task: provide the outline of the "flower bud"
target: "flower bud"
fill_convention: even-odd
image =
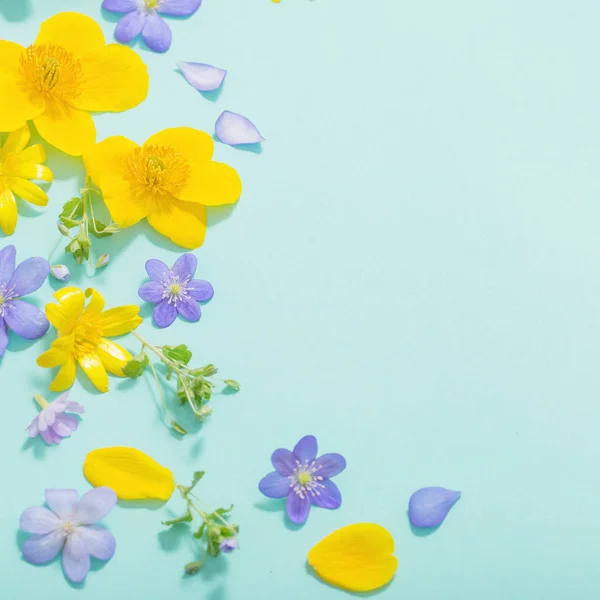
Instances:
[[[96,268],[100,268],[105,266],[109,263],[110,259],[110,255],[107,253],[101,255],[98,259],[96,264]]]
[[[51,266],[50,272],[51,274],[56,280],[63,282],[67,282],[70,280],[71,276],[70,272],[66,265],[60,264]]]
[[[57,227],[60,233],[65,236],[69,236],[69,230],[62,222],[58,222],[57,225]]]
[[[220,542],[219,546],[219,550],[223,553],[230,553],[234,551],[234,550],[238,548],[238,543],[237,538],[233,537],[228,537],[230,538],[225,538]]]

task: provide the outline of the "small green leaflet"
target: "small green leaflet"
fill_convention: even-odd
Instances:
[[[175,346],[162,346],[161,349],[166,358],[176,363],[180,363],[184,365],[188,364],[192,357],[192,353],[185,344]]]
[[[163,521],[162,524],[166,526],[170,526],[191,522],[193,521],[193,517],[191,512],[188,510],[186,514],[181,517],[166,521]]]
[[[79,220],[83,217],[83,200],[77,196],[76,198],[72,198],[63,205],[63,209],[59,217],[60,220],[66,227],[71,228],[79,224]]]
[[[133,378],[138,378],[143,374],[145,369],[149,363],[149,359],[148,355],[144,353],[143,357],[137,356],[128,361],[122,370],[126,377]]]
[[[107,225],[97,220],[92,220],[89,227],[89,233],[98,238],[108,237],[119,231],[118,227],[115,224]]]

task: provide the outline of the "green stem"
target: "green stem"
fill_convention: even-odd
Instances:
[[[207,522],[208,514],[200,509],[188,498],[187,500],[189,505],[194,508],[198,512],[205,522]],[[232,536],[237,538],[237,533],[233,527],[223,517],[217,513],[215,513],[216,517],[227,527],[235,534]],[[193,498],[198,502],[202,503],[202,501],[190,491],[187,495]]]
[[[38,394],[34,394],[34,399],[35,401],[42,410],[46,409],[49,405],[48,401],[42,396]]]
[[[62,237],[65,237],[61,234],[60,234],[54,243],[48,256],[48,263],[52,263],[51,259],[53,254],[56,250],[59,244]]]

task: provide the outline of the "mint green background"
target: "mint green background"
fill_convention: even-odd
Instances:
[[[111,382],[111,393],[99,396],[80,378],[71,394],[88,410],[78,433],[58,447],[26,442],[24,428],[35,413],[32,394],[45,391],[51,375],[34,364],[54,336],[29,344],[13,338],[0,367],[2,398],[0,549],[0,597],[57,599],[204,598],[209,600],[336,599],[346,595],[319,582],[305,567],[306,552],[327,533],[350,523],[373,520],[393,532],[400,564],[394,582],[380,594],[382,598],[486,600],[593,600],[600,594],[598,496],[600,392],[600,176],[599,4],[591,0],[454,0],[313,0],[208,0],[191,20],[170,20],[175,40],[166,56],[135,46],[150,67],[151,87],[148,101],[126,114],[97,116],[98,138],[121,133],[139,142],[163,127],[191,125],[212,133],[216,117],[226,108],[249,116],[267,139],[260,154],[217,145],[216,158],[237,168],[245,185],[242,199],[234,210],[213,211],[206,243],[198,252],[198,275],[212,281],[217,293],[197,326],[178,321],[167,331],[157,331],[148,319],[139,330],[157,343],[189,343],[199,363],[213,362],[244,385],[238,396],[215,396],[213,417],[198,432],[178,442],[160,422],[150,379]],[[19,559],[18,516],[26,506],[42,504],[44,487],[89,488],[80,471],[87,451],[120,443],[140,448],[171,468],[182,483],[198,468],[208,472],[200,490],[209,505],[234,504],[243,550],[213,562],[196,578],[182,578],[181,566],[194,557],[185,532],[163,532],[159,522],[182,509],[179,498],[156,510],[116,508],[106,521],[119,542],[115,559],[91,573],[82,589],[68,586],[58,561],[38,569]],[[276,447],[290,447],[306,432],[317,435],[323,451],[342,452],[349,466],[337,480],[345,501],[340,511],[313,510],[305,527],[286,525],[280,502],[262,499],[256,483],[270,469],[269,456]],[[73,268],[75,284],[100,288],[110,305],[135,302],[147,257],[173,262],[180,251],[143,225],[96,247],[114,254],[110,267],[92,277]],[[23,207],[14,242],[21,258],[48,253],[60,204],[77,191],[82,175],[80,162],[52,152],[49,163],[57,176],[46,211]],[[44,19],[61,10],[79,10],[95,17],[110,37],[115,24],[99,13],[100,0],[0,0],[0,36],[28,45]],[[415,536],[406,519],[407,499],[416,488],[433,484],[462,490],[463,496],[441,528],[429,536]],[[220,97],[207,99],[188,86],[175,69],[176,60],[209,62],[230,70]],[[34,295],[40,307],[52,297],[49,283]],[[123,338],[124,345],[137,351],[135,339]]]

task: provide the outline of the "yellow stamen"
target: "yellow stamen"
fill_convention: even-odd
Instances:
[[[160,2],[160,0],[145,0],[145,4],[148,9],[154,9],[158,7]]]

